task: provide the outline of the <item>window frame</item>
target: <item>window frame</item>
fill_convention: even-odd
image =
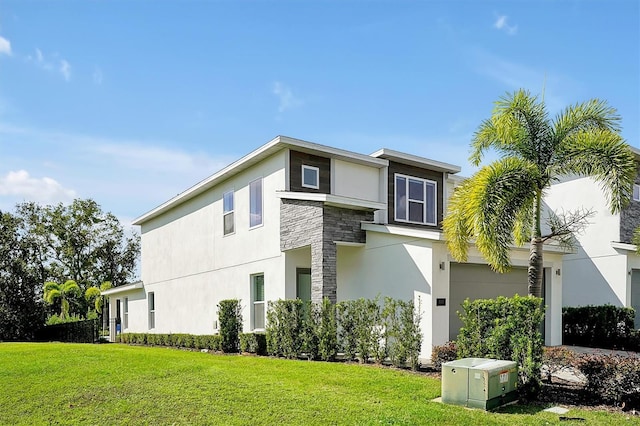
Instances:
[[[254,180],[249,183],[249,229],[253,229],[262,226],[264,222],[264,191],[263,178],[261,177]],[[253,209],[254,205],[253,190],[253,186],[256,182],[260,183],[259,193],[260,197],[259,203],[260,215],[260,219],[259,223],[252,224],[253,218]]]
[[[233,189],[223,193],[222,199],[223,209],[223,236],[231,235],[235,233],[235,192]],[[232,224],[232,228],[228,233],[226,229],[225,223],[227,216],[231,216]],[[226,210],[225,200],[228,194],[231,194],[231,210]]]
[[[252,320],[251,327],[252,331],[264,331],[266,328],[266,304],[264,292],[265,288],[265,284],[264,273],[257,273],[251,275],[251,284],[252,316]],[[262,305],[262,327],[256,327],[256,317],[257,319],[256,310],[256,305]],[[257,300],[258,295],[257,286],[258,285],[257,278],[262,277],[262,300]]]
[[[397,222],[433,226],[437,226],[438,215],[437,208],[437,181],[403,174],[401,173],[394,173],[394,220]],[[405,199],[404,207],[405,211],[405,218],[398,217],[398,178],[405,179],[405,185],[404,189]],[[422,190],[423,200],[411,199],[409,193],[409,183],[411,180],[421,182],[422,184]],[[422,212],[423,216],[423,222],[410,220],[410,215],[409,208],[411,202],[423,204]],[[428,222],[428,204],[427,187],[432,185],[433,189],[433,212],[434,222]]]
[[[305,188],[315,189],[319,189],[320,171],[321,170],[317,167],[303,164],[301,167],[301,186]],[[308,170],[315,171],[316,174],[315,185],[307,184],[305,182],[305,170]]]
[[[632,200],[635,201],[640,201],[640,184],[635,184],[634,182],[632,189]]]
[[[148,321],[149,321],[148,326],[149,330],[151,330],[155,329],[155,292],[149,292],[147,296],[148,306],[148,310],[149,314]]]
[[[128,306],[129,298],[127,297],[125,297],[123,301],[123,329],[127,329],[128,327]]]

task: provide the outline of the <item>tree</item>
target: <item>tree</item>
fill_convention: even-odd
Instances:
[[[523,245],[530,241],[530,252],[528,272],[529,294],[540,297],[542,289],[543,243],[553,238],[565,245],[572,245],[574,231],[585,226],[585,220],[592,212],[581,210],[565,213],[551,213],[547,222],[549,232],[542,233],[542,201],[545,189],[560,177],[568,175],[590,176],[600,183],[612,213],[618,212],[629,202],[637,167],[632,152],[619,133],[619,117],[616,110],[603,101],[595,99],[568,107],[553,119],[549,118],[544,102],[523,89],[502,98],[496,102],[491,118],[482,122],[472,140],[470,162],[476,166],[480,165],[485,150],[494,149],[502,157],[481,169],[455,189],[451,197],[447,215],[442,224],[450,253],[457,261],[466,261],[469,244],[474,238],[476,246],[492,268],[499,272],[506,272],[510,268],[509,249],[511,244]]]
[[[103,212],[98,204],[92,200],[75,199],[71,205],[41,206],[32,202],[18,204],[17,213],[25,223],[25,231],[37,242],[38,252],[38,266],[47,280],[61,282],[71,279],[77,283],[83,293],[90,287],[106,281],[112,282],[115,287],[131,281],[134,277],[140,249],[140,239],[136,233],[125,234],[122,226],[113,214]]]
[[[34,263],[36,250],[29,238],[21,230],[21,219],[9,213],[0,212],[0,341],[7,340],[29,340],[33,338],[36,330],[44,321],[44,308],[41,297],[41,285],[42,281],[37,269],[33,267]]]
[[[71,280],[67,280],[65,283],[61,284],[54,282],[46,282],[44,286],[44,299],[46,303],[53,304],[59,300],[61,310],[60,317],[63,321],[69,317],[70,299],[77,297],[82,292],[75,281]]]
[[[85,298],[88,303],[90,307],[89,310],[91,310],[92,305],[96,314],[103,319],[103,328],[107,329],[108,325],[107,317],[108,315],[108,311],[105,311],[107,307],[104,296],[102,296],[101,292],[112,288],[112,283],[108,281],[102,283],[100,287],[94,286],[88,288],[85,292]]]

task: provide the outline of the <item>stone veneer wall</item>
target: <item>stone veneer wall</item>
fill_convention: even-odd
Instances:
[[[634,231],[640,224],[640,202],[631,200],[629,206],[622,210],[620,214],[620,242],[631,243]],[[640,175],[636,175],[635,184],[640,184]]]
[[[366,242],[366,233],[361,228],[361,221],[373,221],[373,212],[364,211],[330,206],[325,206],[322,202],[314,201],[283,199],[281,204],[280,217],[281,222],[280,243],[281,251],[311,246],[311,273],[312,277],[311,294],[312,301],[319,302],[326,296],[333,302],[337,301],[336,293],[337,289],[337,249],[335,241],[362,243]]]

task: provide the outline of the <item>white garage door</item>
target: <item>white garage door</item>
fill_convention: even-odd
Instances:
[[[510,272],[503,274],[494,272],[486,265],[451,263],[450,276],[450,302],[449,317],[450,321],[449,340],[455,340],[462,325],[456,311],[462,311],[461,305],[465,299],[469,298],[470,300],[495,298],[499,296],[511,297],[517,294],[524,296],[528,295],[527,269],[513,267]]]

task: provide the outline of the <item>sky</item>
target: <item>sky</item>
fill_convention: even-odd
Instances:
[[[458,165],[466,177],[476,170],[468,164],[469,144],[476,127],[490,115],[496,99],[521,88],[543,97],[552,117],[566,107],[593,98],[606,99],[622,116],[622,135],[632,147],[640,147],[640,2],[633,0],[406,1],[402,0],[268,1],[178,1],[0,0],[0,210],[11,211],[18,202],[33,201],[43,204],[69,203],[75,198],[92,198],[129,226],[132,220],[281,134],[365,154],[384,147]]]

